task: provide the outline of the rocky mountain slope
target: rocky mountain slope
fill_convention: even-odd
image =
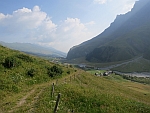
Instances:
[[[150,32],[150,6],[150,1],[148,0],[140,0],[135,3],[135,4],[131,11],[123,15],[118,15],[112,24],[103,32],[99,35],[90,40],[87,41],[70,49],[69,53],[68,51],[67,59],[71,60],[72,59],[79,58],[83,58],[84,57],[87,61],[94,62],[110,62],[121,61],[131,59],[138,56],[142,56],[145,58],[150,59]]]

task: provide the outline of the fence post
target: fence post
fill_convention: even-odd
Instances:
[[[56,81],[56,86],[58,83],[58,78]]]
[[[70,83],[71,81],[71,75],[70,77]]]
[[[51,96],[54,97],[54,82],[52,85],[52,89]]]
[[[57,99],[56,104],[54,109],[54,113],[56,113],[59,102],[61,94],[62,93],[59,93]]]

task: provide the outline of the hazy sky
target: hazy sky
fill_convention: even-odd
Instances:
[[[73,46],[81,43],[94,37],[99,34],[105,29],[113,22],[116,17],[116,15],[123,14],[131,10],[136,0],[0,0],[0,41],[9,42],[37,43],[42,45],[49,46],[53,47],[64,52],[68,52],[69,49]]]

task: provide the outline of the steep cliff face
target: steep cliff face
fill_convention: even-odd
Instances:
[[[72,59],[76,58],[85,57],[86,60],[93,62],[109,62],[125,60],[130,59],[136,56],[141,55],[148,56],[145,54],[148,54],[150,50],[146,48],[150,48],[150,6],[150,1],[148,0],[141,0],[136,2],[132,10],[129,12],[123,15],[118,15],[112,24],[103,32],[99,35],[90,40],[83,43],[70,49],[69,53],[68,51],[67,59]]]

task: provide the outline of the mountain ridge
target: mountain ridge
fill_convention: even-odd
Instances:
[[[85,57],[85,59],[91,62],[108,62],[126,60],[142,54],[145,56],[149,55],[149,48],[148,50],[150,43],[150,36],[149,32],[150,26],[150,16],[148,12],[150,11],[149,4],[150,6],[150,1],[146,0],[139,0],[141,1],[137,1],[131,11],[123,15],[121,15],[117,16],[113,23],[99,35],[79,45],[74,47],[69,51],[67,55],[67,59],[69,60],[82,57]],[[107,48],[112,48],[111,50]],[[140,46],[138,48],[137,44],[138,45]],[[110,58],[106,58],[109,57],[110,55]]]
[[[14,43],[10,43],[0,42],[1,45],[8,47],[12,49],[18,50],[26,53],[37,55],[44,56],[59,57],[66,57],[66,53],[64,53],[55,49],[51,47],[46,47],[35,44],[27,43],[20,43],[18,42]]]

